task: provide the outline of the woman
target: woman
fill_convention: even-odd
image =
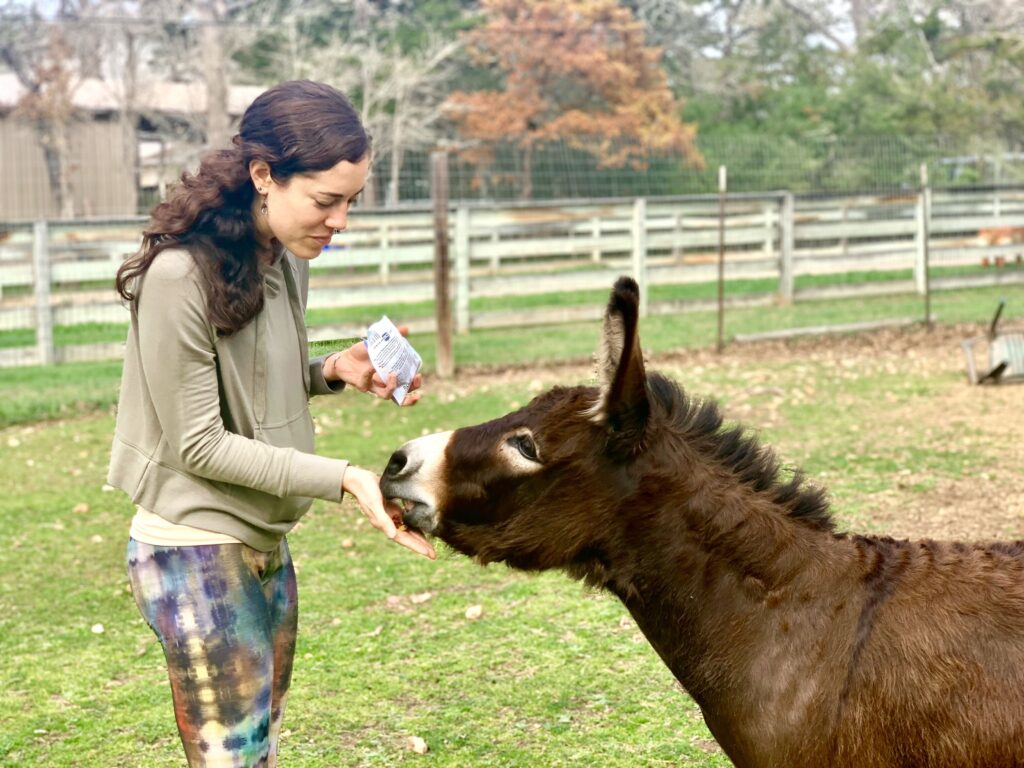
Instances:
[[[393,373],[386,382],[375,375],[363,344],[309,361],[304,321],[309,265],[336,232],[346,229],[348,210],[364,186],[370,161],[370,141],[346,96],[328,85],[296,80],[262,93],[245,112],[233,148],[212,153],[154,210],[139,253],[120,267],[116,288],[130,304],[131,318],[108,482],[128,493],[137,506],[127,552],[129,577],[138,606],[165,649],[178,727],[190,766],[273,766],[294,653],[297,618],[296,582],[285,536],[316,498],[339,502],[344,491],[353,495],[372,524],[396,542],[433,559],[434,551],[423,537],[396,524],[401,512],[381,499],[377,475],[341,460],[314,455],[308,396],[341,391],[347,384],[387,400],[397,386]],[[414,405],[420,393],[410,391],[402,405]]]

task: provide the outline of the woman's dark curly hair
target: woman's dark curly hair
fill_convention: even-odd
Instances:
[[[221,336],[231,335],[247,324],[262,308],[264,300],[259,264],[259,248],[253,214],[256,192],[249,173],[250,161],[261,160],[268,163],[274,182],[286,185],[292,176],[328,170],[341,161],[359,162],[370,152],[370,140],[355,110],[344,94],[329,85],[307,81],[290,81],[279,84],[260,95],[245,112],[231,148],[212,152],[203,157],[197,174],[184,173],[170,196],[154,208],[139,251],[124,262],[117,272],[116,289],[127,302],[136,300],[138,283],[158,255],[167,248],[186,248],[191,252],[201,272],[207,295],[207,317]]]

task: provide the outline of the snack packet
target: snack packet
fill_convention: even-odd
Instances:
[[[408,392],[413,380],[422,363],[421,357],[385,314],[381,319],[369,327],[365,342],[371,363],[380,377],[386,381],[390,373],[396,373],[398,384],[393,394],[394,402],[401,404]]]

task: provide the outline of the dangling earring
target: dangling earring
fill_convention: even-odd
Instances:
[[[264,197],[261,204],[260,211],[261,215],[266,216],[268,215],[268,207],[266,198]]]

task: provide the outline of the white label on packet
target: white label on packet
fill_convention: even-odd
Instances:
[[[365,342],[371,363],[382,380],[387,381],[390,373],[396,373],[398,385],[394,391],[393,398],[400,405],[408,392],[412,382],[421,365],[422,361],[419,355],[385,314],[381,319],[369,327]]]

